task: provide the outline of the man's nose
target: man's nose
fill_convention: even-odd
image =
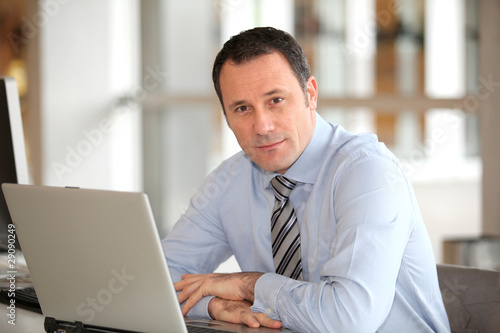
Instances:
[[[262,108],[263,109],[255,109],[254,116],[254,128],[255,132],[259,135],[265,135],[270,132],[274,131],[275,128],[274,123],[274,118],[271,112],[268,111]]]

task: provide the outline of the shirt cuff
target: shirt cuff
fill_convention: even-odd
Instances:
[[[276,306],[278,294],[283,286],[290,278],[278,274],[272,273],[266,273],[259,278],[256,283],[254,290],[254,303],[251,309],[254,312],[266,313],[270,318],[276,320],[281,320]]]
[[[194,305],[188,313],[187,316],[201,318],[207,319],[211,319],[211,318],[208,311],[208,305],[210,301],[214,296],[206,296],[201,299],[198,303]]]

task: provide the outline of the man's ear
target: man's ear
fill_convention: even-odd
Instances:
[[[307,92],[307,96],[309,108],[312,110],[316,110],[317,106],[317,99],[318,95],[317,84],[316,80],[314,76],[310,76],[307,82],[306,88]]]

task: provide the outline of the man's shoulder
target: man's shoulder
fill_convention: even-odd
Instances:
[[[354,165],[359,163],[366,162],[392,168],[392,167],[401,168],[401,164],[399,160],[386,146],[383,142],[379,142],[377,134],[371,133],[364,133],[356,134],[348,131],[339,125],[331,125],[333,130],[329,143],[329,147],[323,164],[328,167],[324,168],[330,173],[336,173],[340,171],[349,169]]]
[[[385,154],[385,146],[379,142],[377,134],[371,133],[364,133],[356,134],[348,131],[339,125],[332,125],[334,130],[329,146],[332,153],[346,157],[355,158],[359,156],[370,154]]]

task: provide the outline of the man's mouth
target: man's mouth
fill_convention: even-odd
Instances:
[[[261,151],[267,151],[275,149],[279,147],[285,140],[283,140],[276,142],[272,143],[268,143],[256,146]]]

